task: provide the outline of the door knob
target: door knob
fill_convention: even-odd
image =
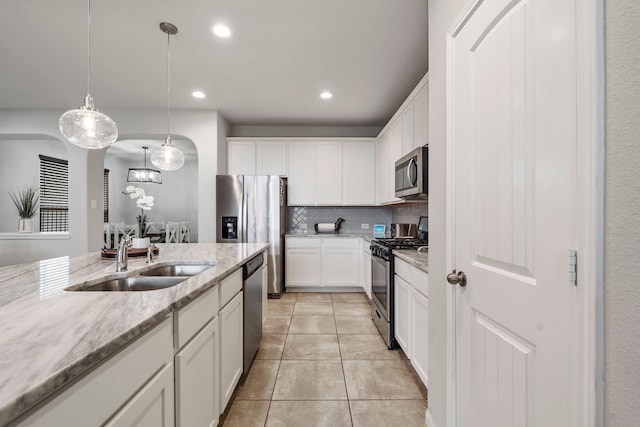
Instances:
[[[465,273],[461,271],[456,273],[456,270],[453,270],[453,272],[447,275],[447,280],[449,284],[454,285],[459,284],[459,285],[464,287],[466,284],[466,275]]]

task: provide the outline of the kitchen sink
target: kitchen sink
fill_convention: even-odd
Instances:
[[[186,277],[165,277],[136,276],[132,277],[115,278],[88,285],[81,285],[66,289],[72,291],[143,291],[169,288],[178,284],[186,279]]]
[[[209,268],[213,267],[216,264],[177,264],[175,265],[158,266],[139,274],[142,276],[165,276],[176,277],[193,276],[198,274]]]

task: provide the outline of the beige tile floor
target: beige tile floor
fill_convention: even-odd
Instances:
[[[244,384],[239,387],[222,422],[223,427],[327,426],[398,427],[425,426],[426,390],[411,368],[402,352],[388,350],[372,322],[369,303],[364,293],[287,293],[280,299],[269,300],[263,338],[257,356]]]

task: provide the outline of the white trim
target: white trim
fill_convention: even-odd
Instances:
[[[433,419],[433,418],[429,409],[428,407],[425,416],[425,422],[427,427],[437,427],[437,425]]]
[[[577,92],[577,121],[578,141],[577,166],[578,240],[579,272],[578,295],[580,303],[578,314],[579,327],[578,338],[578,348],[582,356],[577,379],[579,390],[584,391],[578,397],[578,425],[592,427],[604,425],[603,410],[603,310],[604,172],[604,95],[605,89],[604,66],[604,0],[581,0],[576,2]]]
[[[38,232],[28,233],[20,233],[16,232],[8,233],[4,232],[0,234],[0,240],[69,240],[70,237],[68,232],[54,232],[42,233]]]

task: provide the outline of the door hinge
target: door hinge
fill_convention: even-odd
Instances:
[[[577,251],[575,250],[569,250],[569,280],[571,285],[576,286],[577,286]]]

